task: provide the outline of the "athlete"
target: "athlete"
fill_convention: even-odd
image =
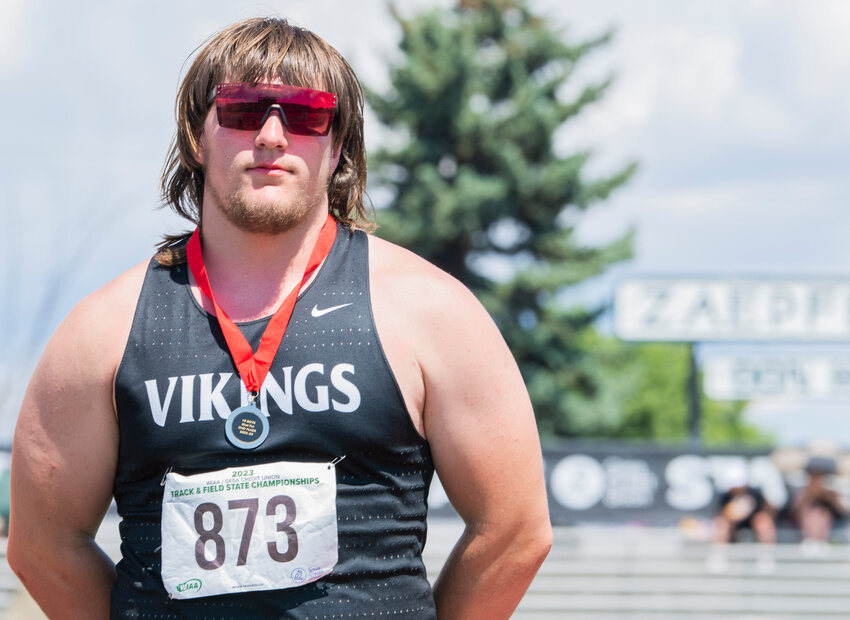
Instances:
[[[16,430],[13,450],[11,526],[7,561],[50,618],[509,618],[552,544],[540,450],[532,408],[516,365],[489,315],[463,285],[417,256],[364,232],[363,98],[357,79],[343,57],[316,35],[279,19],[249,19],[222,30],[199,51],[177,94],[177,133],[162,176],[165,202],[198,226],[192,234],[166,241],[152,260],[138,265],[80,302],[54,333],[31,379]],[[466,527],[432,589],[421,558],[426,532],[427,494],[434,470]],[[93,539],[113,496],[121,519],[121,559],[116,566]]]

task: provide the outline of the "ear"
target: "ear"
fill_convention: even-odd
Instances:
[[[215,106],[212,106],[208,112],[203,124],[198,127],[196,131],[193,131],[193,136],[194,140],[192,156],[199,165],[204,166],[205,136],[208,124],[211,122],[211,116],[216,114]]]
[[[336,171],[341,155],[342,144],[337,146],[332,155],[332,162],[331,173],[333,174],[334,171]]]
[[[204,166],[204,155],[203,134],[203,130],[200,135],[194,141],[192,156],[199,165]]]

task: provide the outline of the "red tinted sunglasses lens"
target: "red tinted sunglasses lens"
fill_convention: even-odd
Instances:
[[[241,130],[258,130],[271,112],[272,106],[278,106],[282,119],[291,133],[300,135],[319,136],[327,135],[331,127],[336,107],[336,96],[331,93],[287,85],[235,83],[218,85],[215,90],[216,108],[219,123],[222,127]]]

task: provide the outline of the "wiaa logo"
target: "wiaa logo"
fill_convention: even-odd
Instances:
[[[191,579],[176,586],[176,590],[181,593],[192,591],[192,592],[196,592],[200,590],[202,586],[201,580],[197,579]]]

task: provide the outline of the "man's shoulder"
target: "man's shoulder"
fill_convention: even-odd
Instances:
[[[92,389],[106,388],[110,384],[123,354],[135,312],[135,308],[145,275],[147,263],[141,263],[123,273],[113,280],[81,300],[62,321],[50,339],[33,376],[33,381],[40,381],[55,385],[85,385]]]
[[[125,311],[133,312],[141,290],[150,260],[145,260],[128,269],[106,284],[85,297],[77,306],[81,312],[99,315]]]
[[[410,251],[381,239],[370,237],[370,261],[369,270],[372,305],[376,320],[384,324],[393,324],[397,330],[411,335],[419,343],[412,348],[419,352],[435,348],[439,350],[447,341],[457,344],[481,338],[496,337],[494,332],[482,328],[493,321],[483,306],[467,286],[453,276]]]
[[[475,298],[466,286],[450,274],[409,250],[369,234],[370,267],[370,278],[373,284],[373,288],[393,290],[407,297],[413,294],[419,303],[442,300],[446,295],[460,302],[473,302]]]
[[[66,332],[71,341],[77,340],[82,346],[91,343],[98,347],[109,345],[107,349],[118,349],[116,341],[120,341],[123,352],[123,345],[130,328],[149,262],[146,260],[130,268],[103,286],[83,298],[71,311],[60,326],[58,332]]]

